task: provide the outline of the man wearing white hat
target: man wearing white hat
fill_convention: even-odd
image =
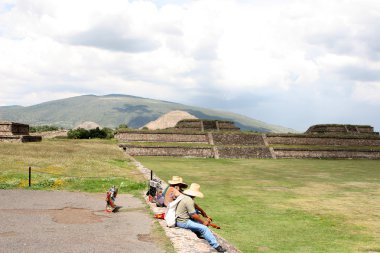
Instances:
[[[220,246],[215,237],[208,227],[211,221],[207,220],[203,220],[197,213],[195,207],[194,198],[197,197],[203,198],[204,196],[202,192],[200,192],[200,184],[192,183],[189,189],[183,191],[184,197],[178,204],[176,211],[176,226],[182,228],[188,229],[197,234],[200,234],[203,238],[207,240],[212,247],[218,252],[226,252],[226,250]]]

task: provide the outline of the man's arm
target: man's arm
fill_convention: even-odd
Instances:
[[[191,218],[196,221],[206,226],[209,226],[210,223],[209,220],[204,220],[197,214],[195,213],[191,215]]]
[[[210,221],[212,221],[212,218],[206,214],[206,213],[200,206],[195,203],[194,204],[195,208],[202,214],[202,216],[206,218]]]

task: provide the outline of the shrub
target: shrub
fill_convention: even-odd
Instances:
[[[106,139],[112,139],[114,136],[114,130],[110,128],[103,128],[102,130],[106,132]]]
[[[54,131],[56,131],[60,129],[56,126],[42,125],[40,126],[30,126],[29,128],[29,132],[33,133],[36,132]]]
[[[121,128],[128,128],[128,125],[126,124],[121,124],[117,127],[120,129]]]
[[[71,139],[81,139],[98,138],[102,139],[109,138],[107,139],[113,138],[113,130],[109,128],[98,129],[100,128],[98,127],[95,129],[88,130],[81,128],[69,130],[67,136]]]
[[[86,139],[90,138],[90,132],[88,130],[81,128],[77,128],[79,129],[73,129],[69,130],[67,135],[69,139]]]
[[[90,129],[89,132],[89,137],[92,138],[99,138],[103,139],[107,137],[107,133],[106,132],[102,130],[98,127],[95,129]]]

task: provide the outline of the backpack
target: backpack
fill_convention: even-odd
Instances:
[[[166,222],[168,227],[175,227],[176,222],[176,218],[179,216],[176,216],[176,210],[178,203],[185,197],[182,194],[179,196],[173,201],[168,204],[167,209],[165,213],[165,218],[164,218]]]

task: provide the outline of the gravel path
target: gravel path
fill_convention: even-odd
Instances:
[[[129,195],[119,193],[116,203],[122,207],[118,213],[105,213],[105,194],[95,194],[58,191],[5,190],[0,190],[0,251],[5,253],[34,252],[131,252],[143,252],[160,253],[165,252],[156,245],[150,237],[152,221],[146,211],[145,206],[141,201]]]

